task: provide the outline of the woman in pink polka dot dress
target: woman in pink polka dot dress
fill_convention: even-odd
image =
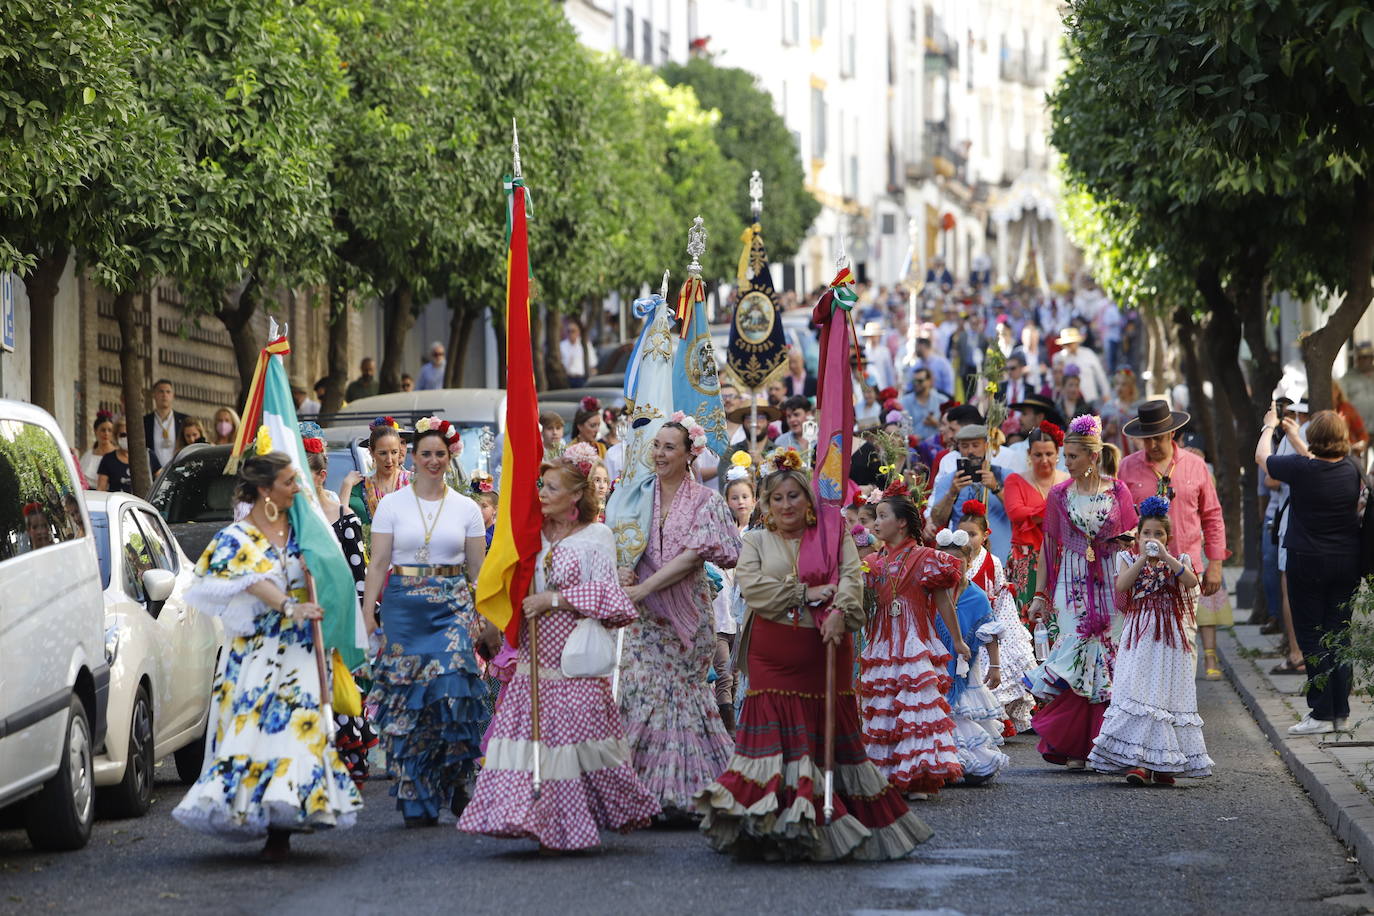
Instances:
[[[632,769],[620,717],[607,677],[564,677],[560,664],[564,646],[581,618],[595,618],[608,628],[619,628],[637,619],[637,611],[617,581],[614,536],[606,525],[594,522],[600,506],[588,478],[597,458],[574,445],[560,459],[542,466],[540,500],[544,515],[543,548],[537,559],[534,585],[524,603],[517,671],[499,700],[474,795],[457,825],[461,831],[501,837],[535,839],[546,852],[596,848],[600,843],[600,829],[627,831],[648,825],[660,806]],[[529,674],[532,662],[528,641],[528,620],[539,619],[539,674],[541,797],[532,798],[533,755]]]

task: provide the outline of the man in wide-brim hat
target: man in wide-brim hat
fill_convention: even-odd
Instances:
[[[1048,397],[1035,392],[1028,392],[1022,399],[1007,405],[1009,410],[1018,412],[1021,432],[1026,435],[1039,428],[1042,422],[1047,421],[1063,430],[1068,426],[1056,406]],[[1024,475],[1028,466],[1029,441],[1023,437],[1021,441],[1005,445],[1000,449],[995,457],[995,462],[1015,473]],[[1061,451],[1058,467],[1063,470],[1063,456]]]
[[[1222,564],[1228,554],[1222,510],[1209,469],[1201,457],[1184,449],[1175,436],[1190,420],[1189,413],[1172,410],[1165,400],[1150,400],[1139,405],[1137,416],[1125,424],[1122,434],[1140,441],[1142,449],[1123,459],[1117,476],[1127,485],[1136,504],[1151,496],[1162,496],[1170,500],[1171,535],[1167,550],[1176,557],[1186,553],[1194,565],[1207,561],[1200,583],[1203,595],[1210,596],[1223,587]],[[1219,679],[1221,674],[1215,650],[1215,622],[1209,624],[1204,618],[1200,623],[1208,679]]]
[[[1092,350],[1082,345],[1085,339],[1079,328],[1071,325],[1063,330],[1057,339],[1060,350],[1055,353],[1052,364],[1059,378],[1062,374],[1065,366],[1072,364],[1079,367],[1082,393],[1085,400],[1098,404],[1111,393],[1111,386],[1099,356]]]

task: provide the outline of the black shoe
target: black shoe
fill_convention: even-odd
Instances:
[[[404,817],[404,823],[406,828],[415,828],[432,827],[438,825],[438,820],[437,816],[418,816],[416,817]]]
[[[1270,619],[1260,627],[1260,633],[1264,635],[1277,635],[1285,631],[1281,621]]]
[[[454,788],[450,805],[450,810],[455,817],[461,817],[470,800],[470,796],[467,789],[467,783],[465,782]]]

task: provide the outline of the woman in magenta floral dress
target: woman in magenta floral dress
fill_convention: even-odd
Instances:
[[[651,456],[656,474],[652,522],[645,551],[632,576],[638,580],[625,591],[642,609],[641,618],[627,629],[622,660],[620,707],[636,771],[668,815],[692,813],[694,795],[724,772],[734,748],[707,680],[716,645],[710,588],[703,566],[708,561],[724,569],[735,567],[741,546],[738,530],[720,494],[692,480],[690,463],[705,447],[705,434],[694,439],[681,422],[664,423],[653,441]]]
[[[537,559],[534,586],[523,604],[524,620],[539,619],[541,795],[534,799],[528,623],[522,624],[517,668],[498,705],[474,795],[458,824],[461,831],[502,837],[535,839],[544,852],[597,848],[601,829],[629,830],[647,825],[660,806],[633,772],[608,677],[565,677],[560,665],[565,644],[582,618],[592,618],[609,628],[622,627],[636,619],[636,611],[617,581],[614,537],[609,528],[594,521],[600,505],[587,477],[597,459],[590,445],[575,443],[557,460],[542,467],[540,499],[545,519],[542,550]]]
[[[1126,484],[1115,478],[1119,454],[1114,445],[1102,442],[1100,421],[1092,415],[1075,418],[1065,439],[1064,459],[1072,479],[1051,488],[1045,512],[1044,545],[1039,558],[1036,580],[1044,590],[1038,590],[1028,609],[1033,621],[1056,615],[1059,632],[1044,663],[1023,676],[1026,685],[1044,705],[1032,716],[1032,724],[1040,739],[1038,749],[1047,762],[1083,771],[1110,700],[1114,660],[1121,621],[1115,588],[1115,555],[1125,548],[1121,536],[1134,532],[1138,518]]]

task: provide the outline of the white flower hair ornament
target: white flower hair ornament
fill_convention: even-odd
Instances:
[[[936,536],[936,542],[938,546],[943,548],[953,546],[961,549],[968,545],[969,540],[969,536],[968,532],[962,529],[952,530],[947,528],[939,531]]]
[[[414,424],[417,437],[422,434],[433,432],[438,432],[443,439],[452,457],[460,455],[463,449],[460,431],[448,421],[431,416],[422,418]]]
[[[589,443],[579,441],[568,446],[557,460],[569,465],[585,477],[589,477],[592,471],[600,459],[598,451],[594,446]]]
[[[685,414],[681,411],[675,411],[670,417],[668,422],[680,425],[687,430],[688,447],[693,459],[699,456],[707,449],[707,433],[694,417]]]

